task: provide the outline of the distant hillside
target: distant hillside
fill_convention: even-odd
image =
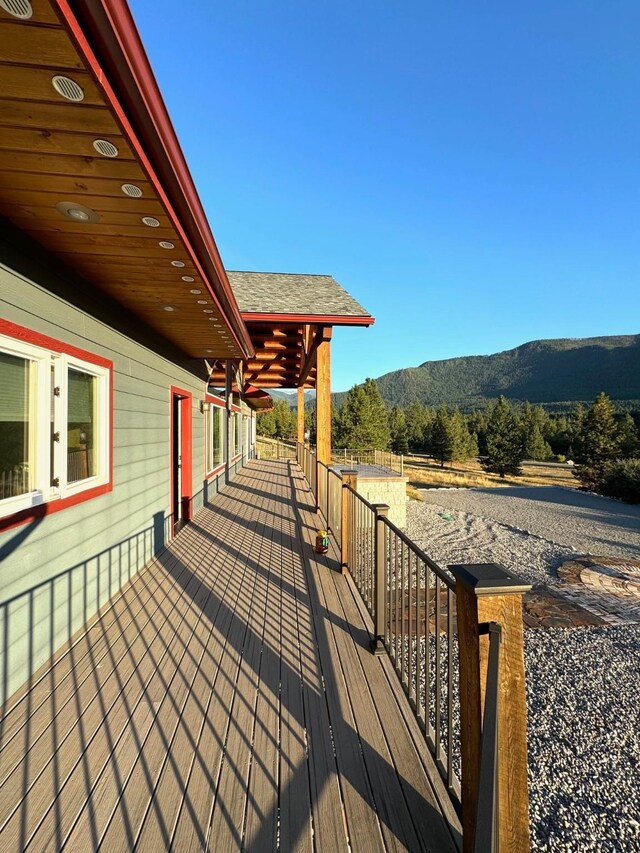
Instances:
[[[282,400],[286,400],[291,408],[297,409],[297,390],[272,389],[268,389],[268,393],[270,394],[274,401]],[[315,403],[315,389],[307,389],[305,392],[305,404]]]
[[[433,407],[444,402],[468,409],[481,405],[502,395],[512,400],[551,404],[555,403],[593,400],[601,390],[617,401],[640,401],[640,335],[573,339],[540,340],[524,344],[514,349],[487,356],[473,356],[426,362],[417,367],[403,369],[385,374],[376,380],[386,404],[405,406],[416,400]],[[344,395],[335,395],[338,404]]]

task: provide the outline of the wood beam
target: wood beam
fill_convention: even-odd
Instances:
[[[297,390],[297,440],[299,444],[304,444],[305,439],[304,435],[305,431],[304,391],[305,393],[304,385],[300,385]]]
[[[331,460],[331,399],[330,376],[330,344],[332,327],[322,327],[318,329],[316,364],[317,373],[316,396],[316,431],[317,461],[329,464]]]

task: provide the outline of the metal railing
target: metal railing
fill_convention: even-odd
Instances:
[[[295,442],[291,442],[263,437],[257,437],[255,446],[258,458],[265,460],[270,459],[296,459],[297,454]]]
[[[459,716],[456,712],[459,701],[455,579],[438,565],[387,518],[382,516],[382,547],[386,555],[385,602],[386,618],[382,624],[384,643],[451,795],[459,802],[461,797],[460,778],[460,735]]]
[[[497,640],[505,627],[497,623],[477,623],[481,607],[493,606],[514,593],[523,594],[529,587],[496,564],[440,567],[387,517],[388,506],[368,503],[357,491],[357,471],[343,471],[341,477],[304,445],[298,445],[298,460],[316,500],[316,505],[339,546],[343,571],[349,573],[373,621],[372,651],[389,655],[453,803],[462,818],[465,852],[488,853],[502,849],[528,849],[528,818],[526,778],[526,715],[521,610],[512,606],[508,633],[515,645],[520,642],[521,672],[510,657],[512,672],[501,673]],[[514,755],[522,765],[509,793],[498,790],[499,762],[510,762]],[[482,653],[480,635],[490,633],[490,648]],[[498,731],[510,731],[501,754]],[[508,828],[501,848],[499,826]],[[508,705],[505,718],[500,729],[497,718]],[[506,691],[507,701],[498,702],[498,691]],[[480,685],[479,675],[486,670],[486,684]],[[499,801],[506,815],[500,824]]]
[[[385,451],[374,449],[332,448],[331,453],[332,463],[341,466],[369,465],[388,469],[400,474],[404,474],[404,456]]]

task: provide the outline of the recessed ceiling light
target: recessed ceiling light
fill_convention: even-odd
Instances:
[[[182,276],[182,280],[186,282],[192,282],[195,280],[194,277],[186,275],[184,276]]]
[[[68,100],[75,102],[81,102],[84,98],[84,91],[73,79],[61,75],[57,75],[52,78],[52,84],[55,90],[63,97]]]
[[[169,305],[166,305],[162,306],[162,309],[167,312],[173,312],[177,310],[174,306]]]
[[[209,317],[208,319],[211,321],[215,321],[216,318],[214,317]]]
[[[211,353],[214,351],[210,349],[207,349],[206,351],[207,353]]]
[[[213,312],[213,310],[211,309],[203,309],[203,313],[210,314],[214,313]]]
[[[93,141],[93,146],[96,151],[103,156],[110,158],[114,158],[118,156],[118,150],[116,146],[107,140],[101,139],[97,139]]]
[[[148,216],[144,216],[141,221],[147,226],[155,228],[160,226],[160,221],[154,217]]]
[[[159,242],[159,246],[164,249],[171,249],[175,248],[174,244],[172,242],[163,240]]]
[[[55,205],[56,209],[64,216],[69,219],[76,222],[97,223],[100,217],[95,211],[80,203],[63,201]]]
[[[178,260],[173,260],[172,262],[171,260],[171,265],[175,267],[181,268],[185,266],[185,262]]]
[[[25,20],[31,18],[33,13],[31,3],[26,0],[0,0],[0,7],[14,17]]]
[[[201,304],[207,304],[207,300],[203,299],[200,299],[196,301],[198,302],[196,303]]]
[[[138,198],[142,197],[143,193],[141,189],[137,186],[129,183],[124,183],[121,187],[123,193],[128,196],[134,198]]]
[[[198,295],[202,292],[201,291],[200,289],[191,289],[190,292],[191,294]]]

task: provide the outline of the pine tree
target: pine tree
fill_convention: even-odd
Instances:
[[[425,429],[429,420],[428,413],[424,405],[417,401],[411,403],[405,411],[405,418],[407,430],[407,439],[410,447],[415,450],[420,451],[424,449]]]
[[[296,415],[292,410],[286,400],[279,400],[274,405],[273,413],[275,422],[275,437],[283,439],[289,439],[295,437],[297,429],[297,420]]]
[[[269,437],[274,437],[276,433],[276,424],[274,411],[272,410],[258,413],[256,421],[256,430],[258,435]]]
[[[534,423],[528,430],[523,423],[523,446],[524,458],[528,459],[541,461],[548,459],[552,456],[551,446],[545,440],[537,423]]]
[[[615,419],[615,411],[612,403],[605,393],[600,393],[585,416],[581,433],[579,437],[579,449],[575,457],[579,464],[574,474],[581,482],[584,488],[594,491],[599,491],[603,481],[606,465],[617,458],[620,452],[620,440],[618,428]]]
[[[640,434],[636,426],[633,417],[627,411],[619,421],[617,425],[618,429],[618,436],[620,447],[620,453],[622,458],[633,458],[640,454]]]
[[[455,441],[454,430],[448,410],[445,404],[442,404],[438,410],[431,431],[430,449],[435,458],[439,460],[441,467],[444,467],[444,462],[451,460]]]
[[[522,432],[510,407],[505,398],[501,396],[493,409],[488,421],[486,437],[487,455],[482,462],[482,466],[486,471],[499,474],[502,479],[508,474],[518,476],[521,472],[520,464],[523,458],[523,451]]]
[[[401,408],[394,406],[389,413],[389,426],[391,437],[391,450],[397,454],[408,454],[408,445],[407,426],[405,413]]]
[[[354,386],[348,393],[336,419],[335,426],[335,447],[358,449],[376,449],[385,450],[389,448],[391,437],[388,420],[388,414],[374,379],[366,379],[364,384]]]

